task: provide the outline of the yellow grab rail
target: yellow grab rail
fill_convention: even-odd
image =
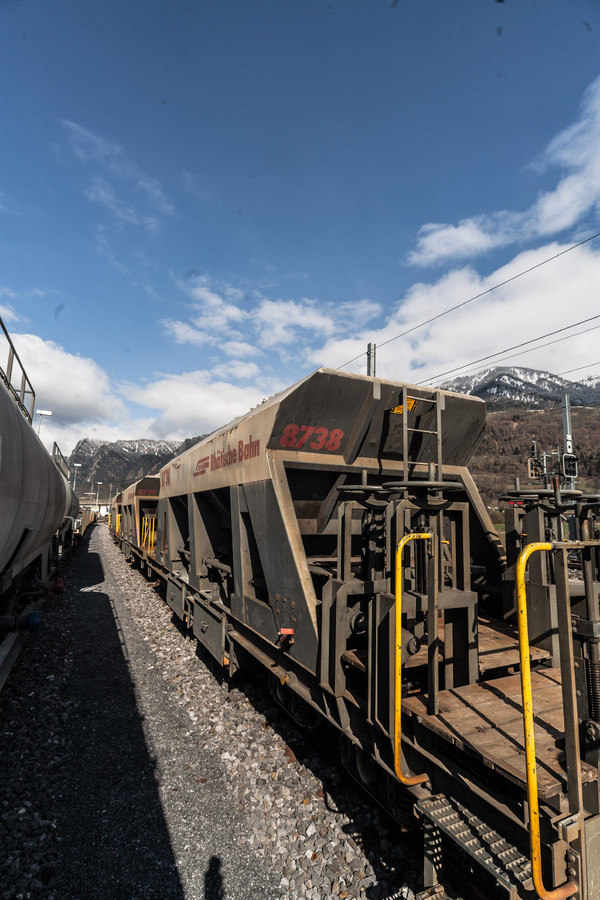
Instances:
[[[532,876],[535,889],[541,900],[563,900],[578,892],[578,885],[574,882],[568,881],[554,889],[548,890],[544,887],[541,864],[541,849],[537,774],[535,748],[529,643],[525,579],[525,570],[530,556],[535,552],[553,550],[552,543],[528,543],[519,556],[516,569],[520,665],[524,733],[526,760],[528,801],[529,807],[529,823]]]
[[[143,517],[142,522],[142,528],[141,549],[146,549],[150,553],[155,547],[155,517]]]
[[[119,512],[117,515],[115,533],[119,533],[121,529],[121,515]]]
[[[402,585],[403,581],[402,570],[402,551],[407,543],[414,540],[426,540],[432,537],[432,533],[413,533],[404,536],[398,543],[396,553],[395,578],[395,664],[394,673],[395,695],[394,732],[394,759],[395,773],[402,784],[410,786],[423,783],[429,779],[427,774],[405,776],[402,771],[401,750],[401,717],[402,695],[401,655],[402,649]]]

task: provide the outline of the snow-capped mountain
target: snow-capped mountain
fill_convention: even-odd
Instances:
[[[493,367],[471,375],[461,376],[445,382],[442,389],[479,396],[494,407],[512,405],[541,406],[561,402],[565,392],[569,395],[571,405],[584,405],[591,406],[600,405],[600,379],[588,379],[584,381],[571,381],[548,372],[518,367]]]
[[[581,383],[588,387],[595,388],[600,388],[600,376],[588,376],[587,378],[583,379]]]
[[[82,496],[91,483],[93,489],[99,482],[102,486],[102,494],[108,496],[111,485],[115,489],[129,485],[146,474],[155,473],[179,451],[180,442],[172,441],[140,439],[136,440],[121,440],[113,442],[89,439],[85,439],[78,442],[68,461],[72,482],[77,471],[77,492]]]

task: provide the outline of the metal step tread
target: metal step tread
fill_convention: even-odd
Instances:
[[[447,893],[445,888],[441,885],[437,885],[433,887],[427,888],[417,894],[416,895],[415,900],[460,900],[460,898],[456,898],[456,895]]]
[[[533,887],[531,879],[531,862],[518,848],[509,842],[461,803],[442,794],[438,794],[416,802],[415,809],[425,817],[445,835],[449,837],[508,889],[513,889],[521,885],[528,889]]]

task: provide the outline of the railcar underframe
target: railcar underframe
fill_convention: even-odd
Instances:
[[[452,881],[469,896],[515,898],[537,896],[594,898],[600,895],[600,824],[597,775],[600,746],[599,580],[597,547],[589,540],[598,499],[525,493],[507,519],[507,558],[465,465],[471,453],[460,450],[462,433],[473,429],[470,407],[460,418],[443,392],[357,379],[350,386],[355,405],[352,427],[337,430],[350,438],[329,455],[287,447],[289,422],[302,421],[302,408],[324,392],[307,390],[307,379],[271,409],[260,409],[215,438],[228,453],[245,427],[240,453],[260,442],[261,472],[245,481],[234,457],[214,456],[217,478],[208,480],[214,447],[198,445],[161,473],[161,487],[147,479],[125,492],[113,509],[116,537],[129,557],[166,580],[166,602],[219,663],[233,673],[250,661],[261,665],[270,687],[299,723],[309,728],[325,720],[338,730],[343,763],[397,819],[402,828],[413,827],[415,814],[423,821],[426,897],[444,897],[442,882]],[[516,581],[519,555],[527,545],[546,541],[546,550],[532,557],[526,586],[536,771],[527,765],[523,712],[523,635],[519,654]],[[537,787],[541,849],[539,868],[531,845],[538,819],[533,815],[532,777]],[[561,545],[560,519],[568,505],[578,542]],[[406,545],[401,562],[401,586],[394,576],[400,539],[417,533],[431,536]],[[344,376],[320,371],[316,386],[348,390]],[[395,416],[397,453],[368,453],[369,446],[384,447]],[[179,492],[173,482],[189,462],[193,471]],[[395,721],[401,705],[401,753],[395,749]],[[399,587],[402,594],[401,636],[395,633]],[[394,687],[400,659],[402,692]],[[443,447],[445,425],[451,449]]]

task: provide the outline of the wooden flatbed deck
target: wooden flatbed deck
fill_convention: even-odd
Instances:
[[[494,621],[480,616],[478,620],[477,632],[479,667],[480,676],[484,677],[497,670],[502,670],[502,674],[511,673],[519,669],[519,653],[517,632],[515,626],[501,621]],[[422,665],[427,665],[427,647],[425,641],[418,652],[405,660],[405,668],[409,669]],[[549,653],[542,648],[530,647],[531,660],[533,665],[549,658]],[[440,617],[439,636],[440,652],[443,658],[444,650],[444,627]]]
[[[449,690],[439,691],[439,715],[428,715],[427,698],[421,695],[405,697],[402,702],[403,711],[418,717],[424,726],[442,738],[481,760],[484,764],[500,771],[510,780],[523,787],[527,786],[522,714],[521,685],[519,673]],[[562,792],[566,784],[565,757],[560,745],[564,730],[560,669],[540,667],[532,673],[533,706],[539,793],[540,799],[547,799]],[[597,768],[581,762],[582,782],[590,782],[597,778]]]
[[[519,653],[517,632],[515,626],[505,622],[493,621],[480,617],[478,624],[478,639],[479,669],[482,676],[495,670],[500,669],[516,671],[519,667]],[[546,650],[531,646],[530,653],[532,665],[549,658],[549,654]]]

